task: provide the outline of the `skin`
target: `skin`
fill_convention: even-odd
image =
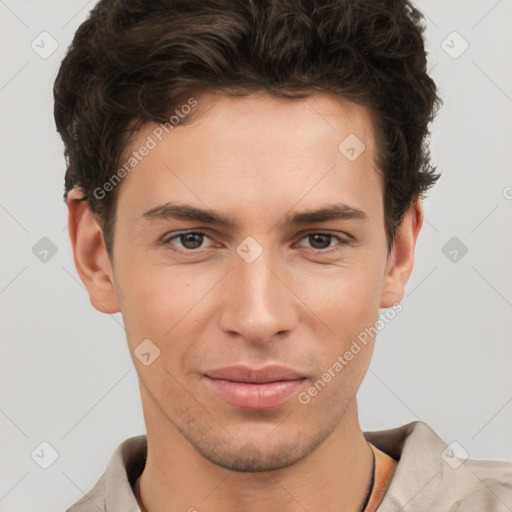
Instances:
[[[200,113],[195,119],[170,131],[121,183],[118,197],[113,262],[108,259],[100,227],[78,190],[73,190],[68,199],[70,234],[76,267],[95,308],[105,313],[122,312],[131,354],[138,375],[148,440],[148,460],[140,481],[141,496],[146,510],[253,511],[359,511],[371,476],[372,455],[359,424],[355,395],[370,364],[374,338],[307,404],[300,403],[295,395],[279,406],[264,410],[242,409],[229,404],[212,391],[203,378],[206,370],[241,364],[259,368],[276,363],[298,371],[306,377],[301,391],[307,390],[345,353],[359,334],[378,320],[379,311],[400,301],[413,266],[415,244],[423,219],[419,200],[407,212],[388,255],[384,225],[383,184],[375,165],[375,147],[371,119],[366,108],[327,93],[292,102],[257,93],[240,99],[205,92],[197,97]],[[143,220],[143,212],[170,201],[216,210],[236,220],[236,228],[175,219]],[[346,219],[291,226],[282,223],[287,214],[342,202],[365,213],[365,219]],[[349,134],[355,134],[367,147],[355,161],[349,161],[337,148]],[[249,264],[235,250],[248,235],[255,239],[264,252]],[[160,356],[146,367],[133,352],[148,337],[160,350]],[[193,242],[181,239],[160,243],[180,230],[203,231],[208,235]],[[142,127],[129,149],[139,148],[158,125],[149,123]],[[342,244],[335,237],[318,240],[308,235],[326,231],[352,241]]]

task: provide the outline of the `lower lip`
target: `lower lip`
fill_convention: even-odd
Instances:
[[[206,378],[210,385],[217,394],[232,405],[240,408],[255,409],[268,409],[282,404],[298,391],[303,385],[305,379],[289,380],[259,384],[236,382],[220,379]]]

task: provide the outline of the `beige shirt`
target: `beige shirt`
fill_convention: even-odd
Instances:
[[[458,458],[444,441],[424,422],[416,421],[397,428],[380,431],[364,432],[365,438],[380,450],[399,461],[391,481],[376,512],[512,512],[512,463]],[[65,512],[140,512],[132,486],[142,472],[145,464],[147,444],[145,434],[127,439],[117,447],[107,464],[104,472],[90,491]]]

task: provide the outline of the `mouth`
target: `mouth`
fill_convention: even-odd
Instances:
[[[303,386],[306,377],[298,372],[285,367],[273,365],[259,369],[242,366],[235,366],[207,371],[205,375],[206,384],[220,397],[235,407],[247,409],[268,409],[283,404]]]

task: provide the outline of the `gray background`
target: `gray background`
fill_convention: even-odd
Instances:
[[[75,271],[66,228],[67,212],[62,198],[65,163],[52,115],[52,86],[59,64],[74,32],[94,3],[63,0],[30,1],[0,0],[0,54],[1,153],[0,223],[2,235],[0,277],[1,355],[0,460],[0,511],[62,511],[93,487],[115,447],[127,437],[145,432],[136,375],[126,346],[121,315],[104,315],[94,310]],[[416,264],[400,314],[381,331],[370,369],[358,396],[363,430],[390,428],[419,419],[430,423],[446,442],[456,441],[474,458],[512,460],[512,343],[512,241],[512,65],[512,1],[423,0],[416,3],[428,18],[429,68],[445,102],[433,126],[432,157],[443,175],[425,203],[426,221],[418,242]],[[46,440],[59,454],[48,470],[37,465],[51,460],[51,450],[39,444]],[[43,236],[51,240],[57,252],[42,259]],[[52,40],[40,32],[47,31],[59,46],[50,56]],[[33,450],[44,456],[31,458]],[[466,40],[470,47],[461,55]]]

